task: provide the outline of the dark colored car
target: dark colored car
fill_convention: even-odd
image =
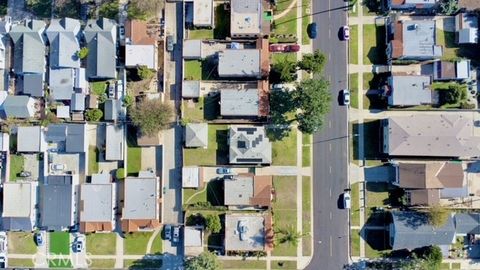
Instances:
[[[317,36],[317,25],[314,21],[313,23],[309,24],[307,28],[307,33],[310,39],[315,39]]]
[[[168,52],[172,52],[174,49],[174,39],[172,35],[170,35],[166,37],[166,49]]]
[[[283,52],[284,50],[284,46],[280,44],[271,44],[269,47],[269,51],[272,52]]]
[[[289,45],[285,46],[284,51],[285,52],[298,52],[300,49],[301,48],[300,45],[296,44],[291,44],[293,45]]]

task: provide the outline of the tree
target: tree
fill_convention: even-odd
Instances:
[[[133,104],[134,100],[134,98],[133,97],[129,95],[125,95],[123,99],[123,106],[128,108]]]
[[[311,53],[303,55],[302,60],[297,63],[299,64],[297,64],[300,69],[305,71],[309,73],[320,73],[322,72],[326,62],[326,58],[325,55],[318,50],[316,50],[312,55]]]
[[[44,18],[49,18],[51,17],[51,13],[52,5],[51,0],[50,1],[44,0],[27,0],[26,3],[27,9],[31,11],[36,15],[39,17]]]
[[[445,224],[451,212],[439,205],[435,205],[428,209],[427,215],[428,219],[428,220],[431,225],[435,227],[439,227]]]
[[[77,53],[77,57],[81,59],[85,59],[83,58],[87,57],[88,53],[89,53],[89,49],[86,47],[82,47]]]
[[[94,108],[86,111],[85,116],[86,120],[88,121],[92,121],[96,122],[100,120],[103,116],[103,112],[100,109]]]
[[[284,82],[292,82],[296,80],[296,72],[297,66],[295,61],[289,60],[286,56],[284,59],[273,64],[272,69],[272,79],[273,81]]]
[[[441,249],[437,246],[431,246],[427,247],[423,256],[425,268],[431,270],[440,269],[440,267],[443,257]]]
[[[292,114],[288,114],[296,109],[296,108],[292,100],[292,92],[281,89],[277,89],[271,91],[270,98],[270,112],[271,122],[273,126],[267,130],[269,139],[273,141],[280,140],[289,134],[290,130],[290,123],[294,120],[288,117]]]
[[[116,171],[116,178],[119,179],[124,179],[125,177],[125,169],[123,168],[118,168]]]
[[[130,0],[128,8],[127,13],[129,19],[134,19],[147,20],[151,17],[155,16],[159,11],[162,4],[162,0]]]
[[[453,15],[459,11],[458,0],[445,0],[441,3],[441,7],[442,13],[443,13],[447,15]]]
[[[277,242],[281,244],[286,243],[287,243],[296,247],[298,246],[299,240],[303,237],[307,235],[306,233],[301,233],[296,230],[293,226],[290,226],[285,229],[280,230],[276,232],[276,235],[278,235]]]
[[[210,215],[206,215],[205,218],[206,228],[213,233],[218,233],[221,231],[222,227],[221,223],[220,218],[218,215],[214,214],[208,214]]]
[[[142,135],[153,136],[161,130],[166,128],[171,122],[173,115],[173,110],[171,106],[165,103],[158,99],[145,99],[138,103],[130,109],[130,117],[132,121],[133,125],[139,128]]]
[[[137,73],[139,77],[143,80],[147,80],[152,78],[155,74],[153,70],[150,69],[146,66],[140,65],[138,66],[137,67]]]
[[[199,256],[188,259],[185,264],[185,269],[188,270],[216,270],[220,269],[220,265],[215,254],[212,253],[208,251],[204,251],[206,252],[202,252]]]
[[[99,9],[99,16],[102,17],[107,18],[114,19],[118,16],[119,8],[119,4],[117,0],[112,0],[114,1],[107,2],[102,4]]]
[[[308,79],[304,80],[297,85],[297,90],[292,92],[293,97],[293,101],[296,108],[300,109],[300,112],[296,114],[296,119],[298,122],[298,128],[304,133],[312,134],[320,129],[323,125],[324,119],[324,115],[330,111],[331,95],[329,91],[329,82],[322,78],[318,79]]]

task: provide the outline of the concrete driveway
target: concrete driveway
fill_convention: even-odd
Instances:
[[[393,167],[389,165],[384,165],[386,166],[369,167],[364,169],[364,173],[365,181],[368,182],[382,182],[387,183],[393,181],[395,176]]]

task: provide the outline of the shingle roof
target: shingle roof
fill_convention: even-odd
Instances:
[[[86,128],[86,124],[67,124],[66,150],[67,153],[83,153],[87,151],[88,144],[87,139]]]
[[[50,46],[50,65],[52,68],[67,67],[76,68],[80,67],[80,61],[76,54],[80,49],[79,43],[77,37],[80,31],[80,22],[77,20],[69,18],[63,18],[61,19],[52,19],[49,26],[46,31],[46,34],[49,40]]]
[[[465,173],[461,162],[430,162],[428,163],[399,163],[399,181],[400,187],[405,188],[459,188],[463,187],[465,183]]]
[[[5,113],[7,117],[22,118],[29,118],[35,116],[35,110],[34,106],[35,104],[35,100],[28,96],[16,96],[8,95],[5,100],[2,106]]]
[[[208,147],[208,124],[206,123],[191,123],[186,125],[185,133],[186,137],[185,142],[186,147]]]
[[[41,213],[40,224],[41,227],[46,227],[50,230],[63,230],[68,227],[73,225],[73,209],[74,191],[72,183],[72,175],[50,175],[47,179],[47,183],[40,185],[40,209]]]
[[[49,80],[49,84],[50,92],[52,96],[55,100],[71,100],[72,96],[74,84],[74,70],[70,68],[63,68],[59,69],[50,69]]]
[[[22,85],[21,87],[24,94],[31,95],[29,96],[36,97],[42,97],[44,96],[43,75],[41,74],[36,73],[32,74],[24,74],[22,79],[20,81]]]
[[[87,58],[87,78],[115,78],[116,72],[116,22],[113,20],[103,18],[96,20],[88,20],[87,24],[84,30],[85,39],[88,45],[89,52]]]
[[[31,73],[45,73],[45,42],[42,34],[46,26],[45,22],[38,20],[30,20],[26,19],[24,23],[13,26],[9,34],[14,43],[14,69],[16,74]]]
[[[46,144],[45,136],[41,126],[21,126],[17,128],[17,152],[40,152],[45,150]]]
[[[456,231],[457,233],[466,234],[480,234],[480,214],[476,213],[456,213],[455,216]]]
[[[272,145],[268,138],[264,127],[254,126],[231,126],[229,132],[229,160],[231,164],[269,164],[272,160]]]
[[[71,104],[71,110],[74,111],[84,111],[85,109],[85,94],[81,93],[74,93],[73,95],[72,93]]]

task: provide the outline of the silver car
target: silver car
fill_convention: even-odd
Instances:
[[[175,243],[179,242],[180,232],[180,227],[178,226],[174,226],[173,229],[173,242]]]
[[[172,234],[171,236],[172,230],[172,226],[170,225],[165,225],[164,228],[164,235],[166,240],[171,240]]]

